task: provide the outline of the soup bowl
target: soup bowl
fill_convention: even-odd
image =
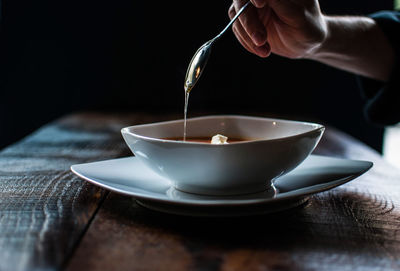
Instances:
[[[217,145],[206,143],[176,140],[183,137],[183,120],[170,121],[126,127],[121,130],[122,136],[137,159],[158,174],[168,178],[176,189],[191,193],[210,195],[234,195],[258,192],[271,188],[275,179],[287,173],[304,161],[317,145],[325,129],[323,125],[314,123],[246,116],[223,115],[225,116],[209,116],[187,119],[187,136],[191,138],[209,138],[218,133],[231,138],[246,140],[233,143]]]

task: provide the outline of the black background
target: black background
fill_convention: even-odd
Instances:
[[[210,0],[196,1],[87,1],[65,0],[49,1],[3,0],[1,4],[0,39],[0,148],[24,136],[40,126],[64,114],[78,110],[142,111],[155,112],[182,112],[184,99],[183,82],[187,66],[192,56],[199,46],[217,34],[228,22],[227,10],[231,2]],[[319,121],[339,128],[362,140],[377,150],[381,148],[382,130],[364,121],[362,110],[363,103],[355,76],[318,63],[304,60],[289,60],[277,56],[261,59],[244,50],[229,31],[216,45],[201,79],[190,95],[189,116],[194,112],[241,114],[255,112],[268,116],[280,116],[292,119]],[[324,0],[320,2],[323,11],[328,14],[354,14],[361,15],[384,9],[392,9],[392,1],[383,0],[331,1]]]

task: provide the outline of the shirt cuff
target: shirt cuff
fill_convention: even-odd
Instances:
[[[364,113],[367,120],[376,125],[380,126],[393,125],[400,122],[400,63],[399,59],[400,53],[400,13],[393,11],[382,11],[368,16],[375,20],[394,48],[396,57],[395,66],[389,79],[387,82],[382,82],[358,76],[358,80],[363,96],[367,101],[364,108]]]

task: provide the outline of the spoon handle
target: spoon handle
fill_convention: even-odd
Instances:
[[[228,28],[232,25],[245,9],[249,6],[250,2],[249,0],[248,2],[241,7],[241,8],[228,24],[217,36],[212,39],[212,42],[220,38]]]

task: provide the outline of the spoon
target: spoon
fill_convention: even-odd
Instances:
[[[211,52],[211,48],[214,42],[219,39],[241,14],[247,7],[250,3],[250,0],[244,5],[242,6],[235,16],[221,32],[216,36],[212,39],[203,44],[196,52],[192,58],[187,70],[185,78],[184,89],[187,94],[189,93],[196,83],[202,73],[207,62]]]

